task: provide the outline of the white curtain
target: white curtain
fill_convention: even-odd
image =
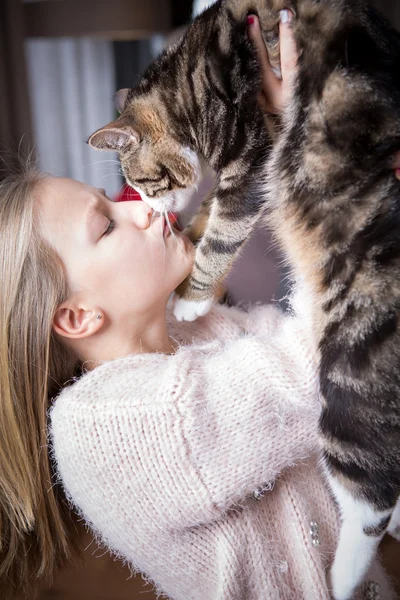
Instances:
[[[122,184],[117,156],[111,153],[95,151],[85,143],[90,134],[116,117],[113,98],[116,91],[115,78],[115,69],[112,42],[82,38],[62,38],[60,39],[31,39],[26,41],[25,49],[26,53],[32,110],[35,144],[42,169],[55,175],[70,177],[94,186],[105,188],[110,196],[114,196]]]
[[[193,5],[192,17],[194,18],[198,15],[215,2],[215,0],[194,0]]]

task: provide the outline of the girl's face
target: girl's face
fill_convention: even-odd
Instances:
[[[115,203],[109,200],[103,191],[69,179],[59,178],[48,178],[41,183],[39,206],[40,221],[44,237],[58,253],[65,266],[72,297],[87,305],[102,310],[107,318],[129,323],[129,318],[154,310],[165,305],[169,296],[175,288],[190,272],[194,258],[194,247],[187,238],[178,232],[174,232],[175,239],[161,216],[152,218],[153,211],[143,202],[136,201]]]

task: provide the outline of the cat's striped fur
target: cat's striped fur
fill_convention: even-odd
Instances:
[[[151,198],[164,196],[168,190],[195,183],[193,161],[185,164],[185,147],[202,154],[219,174],[218,186],[193,223],[194,240],[200,239],[193,276],[180,291],[187,299],[206,300],[248,236],[268,198],[268,220],[288,257],[296,277],[302,278],[310,292],[310,310],[320,354],[320,378],[323,403],[321,430],[327,474],[343,514],[343,527],[331,575],[335,600],[348,600],[365,573],[380,540],[388,526],[395,535],[400,509],[389,522],[400,493],[400,182],[395,179],[390,162],[394,152],[400,149],[400,37],[364,0],[223,0],[200,16],[189,29],[182,42],[159,58],[145,75],[140,87],[123,95],[122,118],[91,137],[94,146],[118,148],[126,176],[133,185],[145,169],[149,179],[166,182],[164,187],[152,180],[144,192]],[[277,142],[271,153],[272,128],[266,129],[256,100],[260,72],[246,34],[246,17],[249,12],[259,14],[274,67],[279,66],[276,37],[280,9],[291,8],[296,16],[293,27],[300,54],[299,68],[293,97],[283,116]],[[176,175],[166,159],[171,147],[175,148],[175,166],[186,164],[185,177]],[[262,174],[268,178],[267,190],[263,184]]]
[[[267,168],[271,223],[293,267],[295,276],[303,280],[311,297],[310,311],[320,355],[320,382],[323,405],[320,424],[324,450],[324,460],[331,486],[342,511],[343,523],[332,573],[333,592],[336,600],[348,600],[366,572],[380,540],[387,529],[400,491],[400,183],[394,176],[391,163],[394,153],[400,149],[400,37],[364,0],[298,0],[294,6],[297,16],[292,26],[300,53],[298,74],[293,98],[283,117],[283,133],[274,149]],[[399,516],[399,508],[389,528],[395,535]],[[284,1],[268,0],[278,9],[283,7]]]

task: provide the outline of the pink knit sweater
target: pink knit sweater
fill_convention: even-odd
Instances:
[[[325,576],[336,546],[338,515],[318,464],[317,424],[319,411],[315,357],[304,326],[298,317],[284,316],[273,307],[257,307],[246,313],[235,308],[217,307],[195,323],[176,324],[171,318],[171,333],[182,345],[175,355],[150,354],[134,355],[102,364],[62,391],[51,409],[50,441],[62,483],[71,502],[104,545],[154,582],[158,590],[175,600],[322,600],[330,598]],[[381,600],[392,598],[384,573],[377,561],[368,576],[380,584]],[[357,598],[369,597],[361,590]]]

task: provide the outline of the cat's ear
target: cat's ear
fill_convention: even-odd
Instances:
[[[129,88],[125,88],[120,90],[115,94],[114,101],[116,107],[119,113],[121,114],[125,108],[126,103],[128,95],[130,91],[130,89]]]
[[[117,120],[100,129],[91,135],[87,143],[94,148],[102,150],[108,150],[120,152],[130,146],[139,144],[140,141],[139,134],[129,126],[124,126],[119,124]]]

